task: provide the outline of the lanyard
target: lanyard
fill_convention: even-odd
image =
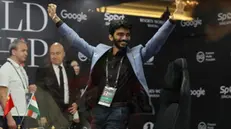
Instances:
[[[18,75],[20,79],[22,84],[23,84],[24,89],[28,89],[25,87],[27,87],[24,83],[22,78],[15,67],[12,63],[11,61],[7,60],[7,62],[9,62],[15,70]],[[22,73],[24,77],[24,81],[25,79],[26,81],[24,73]]]
[[[121,70],[122,64],[124,57],[125,56],[123,56],[120,61],[120,63],[117,74],[116,80],[114,84],[114,88],[116,88],[118,84],[119,75]],[[106,63],[106,85],[109,86],[109,82],[108,71],[108,58],[107,56]]]

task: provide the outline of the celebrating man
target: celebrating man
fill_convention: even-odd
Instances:
[[[109,39],[112,43],[112,46],[108,46],[104,44],[99,44],[95,47],[89,44],[83,39],[57,16],[56,11],[56,4],[48,4],[48,11],[49,15],[56,25],[61,35],[65,36],[72,45],[91,60],[90,78],[88,86],[84,95],[88,105],[92,108],[92,129],[126,129],[127,121],[131,111],[130,104],[135,102],[133,100],[135,94],[140,107],[145,112],[154,112],[150,99],[151,98],[146,99],[145,95],[148,95],[148,88],[143,69],[143,63],[158,53],[160,49],[166,41],[175,26],[174,18],[178,13],[182,14],[183,6],[180,6],[183,2],[176,0],[176,9],[170,19],[165,22],[165,23],[158,31],[147,43],[145,46],[139,45],[130,49],[129,46],[131,38],[131,25],[124,20],[115,20],[110,23],[109,32]],[[141,87],[137,87],[137,83],[141,85]]]

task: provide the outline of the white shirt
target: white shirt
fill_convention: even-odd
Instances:
[[[0,86],[7,87],[8,89],[8,95],[10,92],[15,106],[15,107],[11,109],[11,114],[14,116],[24,116],[26,111],[26,97],[25,95],[28,91],[28,77],[26,72],[24,68],[11,59],[10,58],[6,59],[12,63],[7,62],[5,63],[4,63],[0,69]],[[0,116],[3,116],[3,111],[1,105],[0,108]],[[17,112],[16,107],[18,109],[19,115]],[[16,71],[17,69],[17,73]]]
[[[64,103],[67,104],[69,103],[69,91],[68,84],[68,80],[65,68],[63,65],[64,64],[59,65],[62,67],[63,77],[64,77],[63,82],[64,80]],[[59,66],[54,64],[52,64],[53,68],[55,72],[55,74],[59,84],[60,86],[60,80],[59,73],[60,69],[59,71]]]

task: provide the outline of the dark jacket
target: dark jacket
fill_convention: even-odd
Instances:
[[[56,77],[55,72],[52,66],[53,65],[49,65],[49,66],[42,68],[38,68],[36,75],[36,85],[46,91],[52,96],[56,103],[59,107],[61,110],[65,110],[68,108],[66,104],[64,104],[64,97],[61,92],[64,92],[60,90],[57,78]],[[68,84],[71,84],[73,80],[74,80],[76,76],[75,75],[74,70],[72,67],[65,64],[66,65],[64,65],[67,76],[68,82]],[[70,105],[75,102],[76,102],[76,88],[72,85],[73,86],[68,85],[69,87],[69,105]]]

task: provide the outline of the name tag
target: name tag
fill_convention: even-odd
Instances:
[[[110,107],[111,104],[115,95],[117,88],[106,86],[105,87],[98,103],[100,105]]]

